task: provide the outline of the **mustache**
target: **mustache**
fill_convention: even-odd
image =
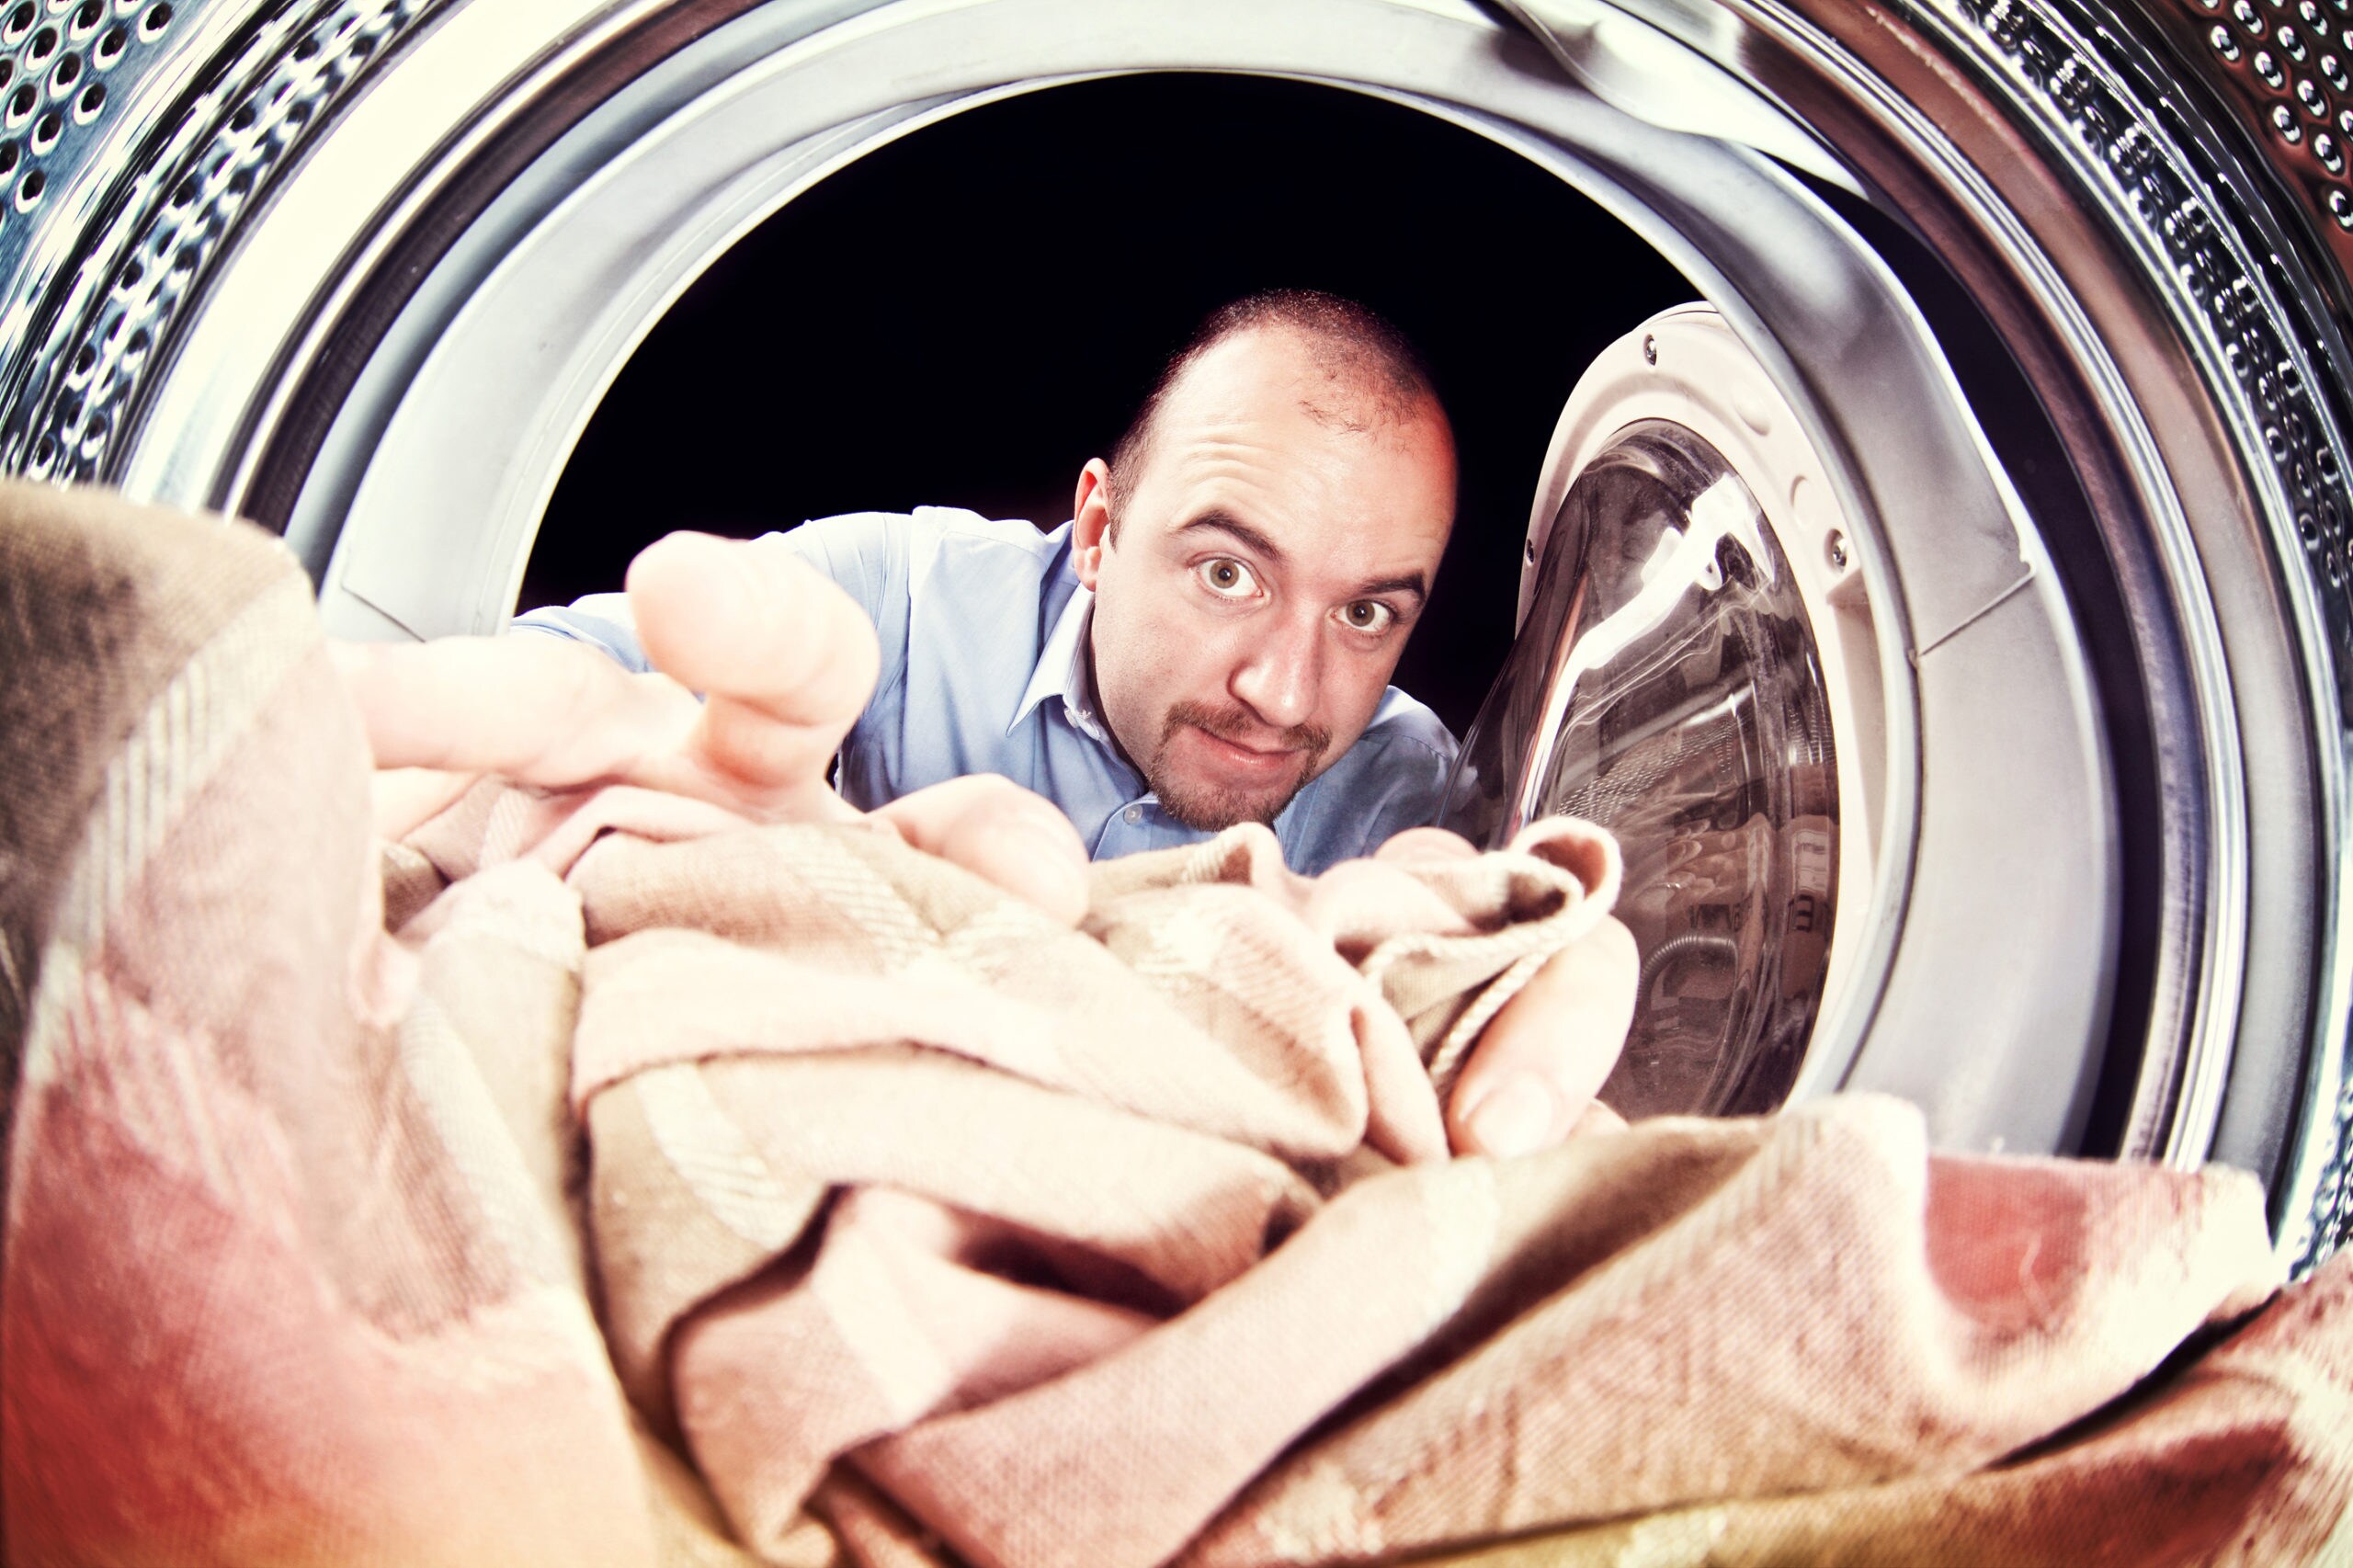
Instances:
[[[1330,729],[1307,722],[1279,731],[1270,745],[1264,724],[1238,704],[1220,707],[1191,700],[1179,700],[1168,710],[1164,733],[1164,743],[1184,725],[1198,727],[1216,737],[1261,750],[1279,749],[1299,753],[1311,763],[1327,750],[1332,738]]]

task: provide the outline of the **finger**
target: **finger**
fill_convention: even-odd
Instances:
[[[1069,818],[1044,798],[994,774],[954,778],[911,793],[876,810],[871,815],[892,824],[913,846],[948,859],[1036,905],[1059,921],[1074,926],[1085,914],[1088,901],[1086,851]]]
[[[370,792],[372,824],[376,837],[396,842],[454,804],[481,778],[479,774],[413,767],[379,770],[372,776]]]
[[[520,635],[502,638],[451,638],[410,644],[330,642],[330,653],[359,710],[377,768],[421,767],[466,774],[495,772],[532,784],[560,788],[623,773],[637,758],[677,745],[697,721],[692,699],[667,679],[631,675],[594,648],[552,638]]]
[[[775,541],[739,541],[679,532],[641,551],[627,575],[631,610],[642,645],[654,666],[707,698],[687,754],[756,805],[764,795],[811,794],[871,694],[880,664],[875,631],[864,612],[844,590]]]
[[[1449,1138],[1458,1152],[1515,1156],[1558,1143],[1576,1123],[1615,1064],[1631,1020],[1640,970],[1632,936],[1613,917],[1549,960],[1488,1026],[1458,1080],[1448,1111]]]
[[[1563,1141],[1629,1130],[1630,1124],[1624,1117],[1597,1098],[1589,1102],[1584,1111],[1570,1128]]]
[[[1449,830],[1433,827],[1415,827],[1392,835],[1377,849],[1372,858],[1406,865],[1441,863],[1474,858],[1481,852],[1465,838]]]

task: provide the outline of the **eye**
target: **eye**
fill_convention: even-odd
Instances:
[[[1245,564],[1233,559],[1222,557],[1203,561],[1193,569],[1197,578],[1214,594],[1222,597],[1235,599],[1247,597],[1257,586],[1254,574]]]
[[[1381,601],[1360,600],[1343,606],[1339,613],[1343,623],[1352,630],[1370,633],[1384,632],[1396,622],[1396,611],[1389,605]]]

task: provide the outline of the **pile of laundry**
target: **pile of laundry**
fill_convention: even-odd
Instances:
[[[1523,979],[1607,913],[1619,862],[1605,835],[1562,821],[1469,861],[1340,867],[1302,903],[1264,829],[1097,868],[1090,913],[1074,931],[882,830],[828,824],[674,836],[655,801],[559,800],[489,780],[397,846],[371,836],[367,741],[324,651],[305,577],[275,542],[244,527],[146,513],[95,494],[0,491],[0,1004],[6,1189],[0,1256],[0,1553],[9,1562],[987,1565],[1853,1562],[2299,1562],[2353,1547],[2353,1261],[2282,1290],[2255,1182],[2237,1173],[1931,1154],[1916,1111],[1886,1098],[1831,1097],[1764,1119],[1655,1119],[1519,1160],[1447,1159],[1438,1107],[1462,1050]]]

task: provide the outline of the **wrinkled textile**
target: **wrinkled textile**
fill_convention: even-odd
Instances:
[[[488,782],[400,846],[369,842],[365,743],[324,654],[300,571],[258,535],[53,491],[0,488],[0,1012],[10,1093],[0,1276],[0,1521],[8,1562],[1237,1565],[1398,1559],[1470,1563],[2308,1562],[2344,1549],[2353,1461],[2353,1266],[2278,1290],[2256,1185],[2240,1175],[1929,1154],[1915,1111],[1881,1098],[1833,1098],[1760,1120],[1659,1120],[1516,1162],[1444,1159],[1439,1097],[1478,1029],[1539,964],[1601,916],[1617,870],[1607,839],[1564,823],[1480,860],[1288,874],[1261,830],[1103,866],[1076,933],[865,826],[732,828],[654,797],[545,798]]]

